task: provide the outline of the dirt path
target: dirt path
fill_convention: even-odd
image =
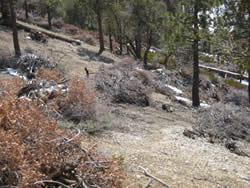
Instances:
[[[131,106],[127,106],[123,108],[118,107],[119,111],[117,126],[95,137],[101,151],[108,156],[124,157],[123,167],[128,173],[128,179],[124,187],[142,187],[148,182],[148,178],[138,171],[140,166],[144,167],[153,175],[163,180],[171,187],[250,187],[250,159],[245,157],[240,157],[231,153],[222,146],[211,144],[202,139],[193,140],[183,136],[183,130],[192,126],[194,119],[190,110],[178,111],[172,113],[168,113],[152,107],[146,108],[142,108]],[[165,187],[158,183],[153,181],[152,187],[158,188]]]
[[[147,169],[150,173],[166,182],[171,187],[246,187],[250,187],[250,158],[241,157],[231,153],[222,146],[210,144],[201,139],[193,140],[183,136],[183,130],[192,126],[195,120],[194,115],[191,110],[170,102],[162,95],[154,94],[153,98],[156,105],[155,107],[142,108],[128,105],[120,105],[112,107],[112,119],[109,120],[111,125],[107,130],[92,137],[98,144],[98,148],[108,157],[116,156],[122,162],[122,166],[128,175],[127,181],[125,182],[124,187],[136,188],[144,186],[148,180],[142,173],[138,172],[138,167],[141,166]],[[24,31],[20,31],[19,36],[21,47],[24,51],[31,51],[36,55],[50,56],[60,61],[59,66],[68,76],[75,74],[85,76],[84,68],[87,67],[91,73],[95,73],[101,65],[110,66],[110,60],[117,61],[122,60],[108,52],[104,52],[103,58],[99,59],[92,58],[92,54],[98,52],[98,48],[90,45],[84,44],[77,46],[54,39],[49,39],[47,44],[43,44],[38,42],[25,39],[28,34]],[[7,56],[13,53],[12,38],[11,32],[7,28],[0,26],[0,56]],[[176,112],[170,113],[162,111],[160,107],[162,103],[168,103],[174,106]],[[164,187],[153,180],[151,187],[158,188]]]

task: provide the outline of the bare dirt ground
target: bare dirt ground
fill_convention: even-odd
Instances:
[[[135,187],[143,187],[148,182],[149,178],[144,176],[140,171],[139,166],[144,167],[148,172],[164,181],[171,187],[250,187],[250,158],[237,156],[222,146],[208,143],[204,140],[200,139],[193,140],[183,136],[183,129],[191,127],[196,120],[196,112],[170,101],[165,96],[158,94],[152,94],[154,106],[142,108],[131,105],[116,105],[112,104],[107,112],[113,114],[109,122],[110,126],[105,130],[90,137],[91,140],[95,140],[100,151],[108,157],[114,157],[120,160],[122,167],[128,175],[124,187],[134,188]],[[23,51],[31,50],[35,55],[50,56],[56,60],[60,60],[59,67],[64,70],[67,76],[77,74],[85,77],[84,67],[87,67],[91,73],[95,73],[101,65],[109,66],[112,64],[92,59],[80,52],[84,51],[97,52],[99,48],[85,44],[77,46],[54,39],[48,39],[48,44],[43,44],[38,42],[25,39],[28,34],[24,31],[20,31],[19,36],[21,47]],[[6,56],[13,55],[12,38],[11,32],[4,27],[0,27],[0,56]],[[161,103],[166,103],[172,105],[175,110],[173,113],[168,113],[161,110]],[[117,61],[122,60],[108,52],[104,52],[103,57]],[[163,186],[154,180],[150,187],[161,188]],[[6,75],[0,75],[0,79],[6,78]],[[83,143],[89,141],[85,137]],[[89,77],[94,79],[94,74]]]

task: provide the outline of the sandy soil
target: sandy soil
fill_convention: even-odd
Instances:
[[[193,140],[183,136],[183,130],[192,126],[196,119],[196,112],[184,107],[170,101],[165,96],[158,94],[152,96],[155,106],[143,108],[130,105],[112,105],[110,112],[112,115],[110,122],[111,126],[104,131],[91,137],[91,139],[96,141],[101,152],[108,157],[112,157],[120,158],[122,163],[121,167],[127,172],[128,177],[123,186],[132,188],[137,187],[143,187],[148,182],[149,178],[144,176],[140,171],[139,166],[141,166],[148,170],[151,174],[161,179],[171,187],[240,187],[245,188],[250,187],[250,158],[238,156],[230,152],[222,146],[208,143],[204,140],[200,139]],[[53,39],[49,39],[47,44],[43,44],[38,42],[25,39],[28,34],[20,30],[19,35],[21,47],[23,51],[31,49],[34,54],[46,56],[52,56],[56,60],[60,60],[59,67],[63,69],[67,75],[77,74],[85,76],[84,67],[86,67],[93,73],[97,72],[100,65],[110,66],[111,64],[104,63],[100,61],[91,60],[86,56],[79,55],[79,49],[87,49],[93,52],[97,52],[99,48],[85,44],[77,46]],[[13,54],[12,37],[10,31],[0,25],[0,56],[6,56]],[[161,110],[161,103],[172,105],[175,110],[173,113],[168,113]],[[122,60],[108,52],[104,52],[103,56],[118,61]],[[163,186],[154,180],[150,187],[161,188]]]

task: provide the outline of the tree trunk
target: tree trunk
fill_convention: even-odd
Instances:
[[[27,21],[29,18],[29,13],[28,15],[29,12],[27,0],[25,0],[24,3],[25,13],[25,17]]]
[[[142,34],[138,33],[135,38],[135,42],[136,52],[135,51],[136,55],[136,58],[140,60],[142,59],[141,52],[142,47],[141,44],[141,35]]]
[[[51,22],[52,18],[51,14],[51,10],[50,6],[47,6],[48,22],[49,28],[50,29],[52,29],[52,23]]]
[[[145,50],[144,57],[144,66],[146,69],[147,65],[148,55],[150,49],[152,45],[152,30],[150,30],[148,36],[149,34],[147,45],[147,49]]]
[[[250,105],[250,69],[249,67],[248,74],[248,91],[249,103]],[[249,66],[250,66],[250,65],[249,64]]]
[[[113,51],[113,44],[112,35],[110,31],[109,33],[109,41],[111,54]]]
[[[123,53],[123,43],[121,35],[119,40],[120,50],[120,55],[124,54]]]
[[[1,0],[1,8],[2,18],[3,22],[2,23],[3,25],[10,26],[11,24],[11,19],[10,12],[8,4],[8,1],[6,0]]]
[[[11,18],[13,33],[13,40],[15,51],[15,55],[17,56],[21,56],[21,52],[19,44],[18,35],[17,27],[16,24],[16,20],[15,5],[13,1],[14,0],[9,0],[10,10],[11,14]]]
[[[168,63],[169,59],[172,55],[171,52],[168,56],[166,53],[165,58],[163,64],[167,70],[168,67]]]
[[[248,54],[250,54],[250,3],[247,4],[248,14]],[[248,77],[248,91],[249,103],[250,105],[250,58],[248,57],[247,56],[247,61],[248,65],[247,63]]]
[[[199,43],[199,33],[198,20],[198,16],[199,0],[197,0],[195,1],[194,14],[194,27],[193,29],[194,33],[193,50],[193,79],[192,96],[192,102],[194,107],[198,107],[200,106],[199,89],[199,51],[198,47]]]
[[[103,34],[102,21],[101,12],[99,11],[96,12],[97,16],[98,25],[99,37],[99,43],[100,47],[99,50],[98,55],[103,54],[101,53],[105,50],[104,43],[104,38]]]

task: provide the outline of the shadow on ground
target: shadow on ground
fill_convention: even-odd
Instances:
[[[91,60],[103,62],[109,64],[114,63],[114,60],[110,58],[102,56],[103,55],[98,55],[97,53],[81,47],[82,48],[78,48],[77,51],[78,55],[84,57],[88,57],[90,61]]]

